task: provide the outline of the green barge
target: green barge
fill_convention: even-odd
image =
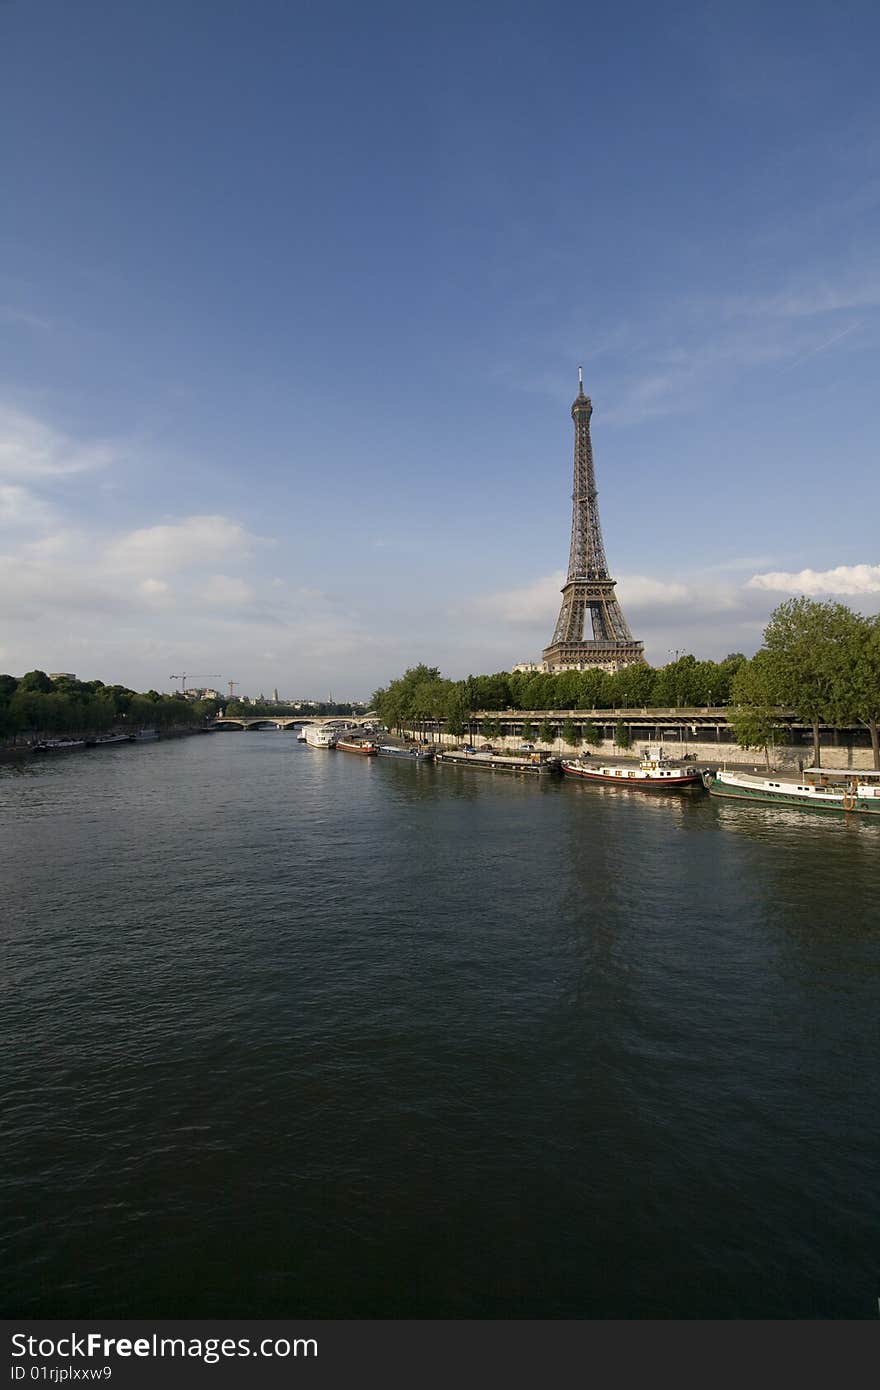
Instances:
[[[832,812],[880,815],[880,771],[812,768],[804,769],[800,781],[778,775],[759,776],[738,771],[722,770],[704,775],[704,781],[711,795],[733,799]]]

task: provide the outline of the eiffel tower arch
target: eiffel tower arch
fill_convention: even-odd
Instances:
[[[592,402],[583,392],[582,372],[579,367],[579,392],[570,410],[575,428],[574,457],[574,482],[570,557],[566,582],[562,590],[562,605],[550,645],[542,652],[545,669],[551,672],[598,667],[613,672],[626,665],[645,662],[643,642],[634,639],[615,594],[615,580],[609,575],[600,525],[590,429]],[[584,630],[589,615],[592,638],[585,639]]]

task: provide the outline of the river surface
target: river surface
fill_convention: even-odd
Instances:
[[[357,757],[309,747],[275,731],[207,736],[56,756],[0,771],[2,1183],[0,1286],[6,1316],[812,1318],[877,1316],[880,1215],[880,824],[682,796]]]

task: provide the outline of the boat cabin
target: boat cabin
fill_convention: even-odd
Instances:
[[[850,769],[811,766],[803,769],[802,781],[820,787],[839,788],[841,784],[858,783],[876,786],[880,791],[880,770]]]

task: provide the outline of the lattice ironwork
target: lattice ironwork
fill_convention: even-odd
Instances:
[[[543,653],[544,662],[550,670],[594,666],[613,668],[644,661],[643,643],[634,639],[615,594],[615,582],[609,575],[600,525],[590,428],[592,402],[583,392],[582,372],[579,367],[579,391],[571,409],[575,430],[571,544],[568,572],[560,612],[550,646]],[[585,640],[584,631],[588,614],[593,637]]]

